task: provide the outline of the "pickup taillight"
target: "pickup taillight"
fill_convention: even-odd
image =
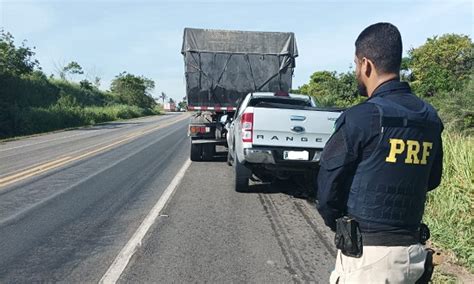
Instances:
[[[252,139],[253,133],[253,126],[254,118],[253,113],[243,113],[241,119],[242,142],[248,142],[252,143],[253,141],[253,137]]]

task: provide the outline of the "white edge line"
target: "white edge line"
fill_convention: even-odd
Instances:
[[[167,202],[170,198],[184,176],[185,172],[189,167],[192,162],[188,159],[183,165],[179,171],[165,190],[157,202],[142,222],[131,238],[118,254],[114,261],[98,283],[110,284],[108,283],[116,283],[127,266],[131,258],[141,244],[144,237],[150,228],[154,223]]]

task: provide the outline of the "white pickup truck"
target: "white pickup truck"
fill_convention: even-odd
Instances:
[[[235,190],[241,192],[248,190],[249,180],[253,175],[264,181],[275,177],[279,179],[286,179],[296,172],[302,173],[309,177],[314,176],[317,170],[321,153],[327,141],[333,132],[334,124],[343,109],[336,109],[318,108],[311,97],[304,95],[289,94],[285,92],[276,93],[250,93],[242,101],[238,107],[231,122],[226,125],[228,132],[227,139],[229,151],[228,156],[228,164],[234,166],[235,174]]]

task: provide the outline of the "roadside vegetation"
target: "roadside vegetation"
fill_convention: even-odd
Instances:
[[[474,273],[474,130],[474,44],[468,36],[453,34],[430,37],[422,46],[410,49],[407,57],[403,58],[401,76],[402,80],[409,82],[415,94],[434,105],[442,118],[445,128],[443,135],[444,151],[444,170],[442,183],[437,189],[429,193],[426,208],[424,220],[430,227],[432,235],[432,245],[454,255],[454,262],[467,268],[470,272]],[[357,96],[357,83],[353,69],[345,73],[322,71],[315,72],[310,78],[310,82],[293,91],[312,95],[321,106],[342,106],[347,107],[361,102],[365,99]]]
[[[0,30],[0,139],[16,136],[32,134],[66,128],[89,125],[114,120],[132,118],[160,113],[160,107],[151,96],[151,92],[155,87],[154,81],[142,76],[138,76],[124,72],[117,75],[111,83],[110,90],[104,91],[99,89],[102,78],[85,73],[81,65],[74,61],[57,67],[56,74],[47,76],[42,70],[39,62],[34,58],[35,54],[34,48],[28,47],[24,40],[19,46],[15,45],[14,37],[10,33]]]

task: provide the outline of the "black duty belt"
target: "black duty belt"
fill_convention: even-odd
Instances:
[[[364,246],[408,246],[418,244],[420,243],[420,236],[419,232],[409,233],[399,234],[401,233],[392,233],[384,232],[382,233],[362,233],[362,241]]]

